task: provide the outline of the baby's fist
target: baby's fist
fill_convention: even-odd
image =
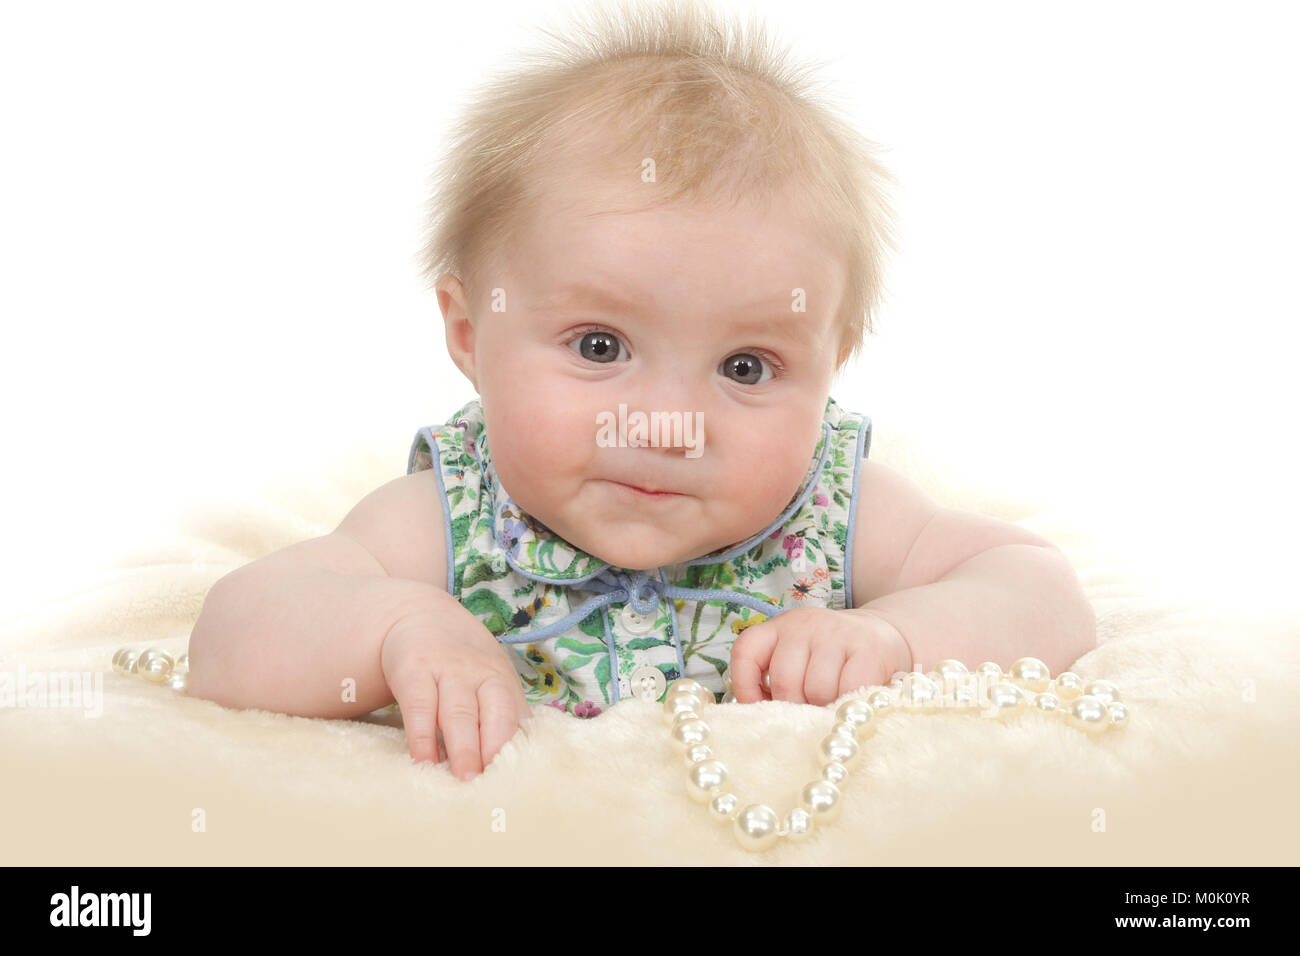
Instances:
[[[737,702],[748,703],[766,699],[777,699],[823,706],[861,687],[886,684],[896,671],[910,671],[912,661],[910,650],[898,629],[876,613],[863,609],[795,608],[744,630],[731,647],[730,669],[733,693]],[[769,686],[764,688],[763,675],[767,674]]]

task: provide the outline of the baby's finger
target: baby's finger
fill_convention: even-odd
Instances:
[[[474,685],[463,680],[444,679],[440,686],[438,721],[446,748],[451,773],[459,779],[467,780],[481,772],[479,718],[478,701]]]
[[[867,687],[875,686],[887,683],[887,675],[883,675],[883,667],[878,657],[872,654],[860,652],[849,656],[841,672],[837,696],[843,696]]]
[[[487,766],[506,742],[513,737],[517,729],[519,717],[516,702],[516,687],[506,685],[501,678],[492,677],[480,684],[477,691],[479,714],[480,743],[483,767]]]
[[[767,669],[778,637],[778,631],[773,623],[765,622],[746,628],[733,644],[730,653],[729,669],[733,696],[738,703],[749,703],[764,699],[764,690],[761,682],[764,673]]]
[[[398,704],[407,738],[408,750],[414,762],[439,762],[439,753],[435,734],[438,697],[437,685],[432,675],[422,671],[408,671],[390,680],[390,687]]]
[[[838,696],[841,674],[844,667],[846,652],[842,644],[835,643],[829,645],[813,646],[810,651],[810,656],[803,682],[803,695],[808,703],[823,706],[830,703]]]
[[[804,681],[810,654],[809,642],[795,639],[784,639],[776,646],[768,669],[772,698],[802,703],[806,701],[804,695]]]

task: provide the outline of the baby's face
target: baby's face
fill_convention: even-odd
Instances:
[[[499,276],[490,276],[484,286],[504,290],[505,312],[491,312],[487,302],[474,302],[473,379],[483,402],[492,458],[502,485],[520,507],[572,544],[618,567],[648,569],[676,563],[745,540],[771,523],[798,489],[821,433],[823,411],[835,370],[838,336],[834,315],[845,289],[844,260],[805,223],[797,195],[786,193],[765,210],[748,202],[735,208],[694,204],[615,212],[649,201],[656,187],[632,175],[625,184],[576,176],[548,191],[527,238]],[[677,412],[704,427],[690,447],[623,447],[617,423],[621,404],[627,413]],[[627,486],[675,493],[646,495]]]

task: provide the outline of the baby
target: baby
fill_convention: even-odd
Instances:
[[[447,761],[461,780],[480,773],[538,703],[589,719],[630,697],[662,699],[671,680],[686,676],[741,703],[775,699],[823,705],[899,672],[924,671],[949,657],[974,665],[1035,656],[1057,673],[1095,645],[1095,618],[1069,562],[1051,542],[1005,521],[940,506],[907,477],[869,459],[871,421],[830,398],[832,379],[856,355],[880,297],[885,246],[893,246],[893,217],[872,145],[812,98],[782,57],[701,7],[677,4],[605,14],[580,38],[486,89],[465,114],[439,186],[425,261],[444,318],[447,349],[477,395],[443,424],[419,429],[404,475],[365,496],[330,534],[287,547],[231,572],[211,589],[190,640],[190,693],[226,704],[317,717],[356,717],[397,702],[415,761]]]

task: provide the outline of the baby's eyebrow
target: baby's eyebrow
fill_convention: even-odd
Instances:
[[[764,334],[773,335],[795,341],[805,341],[810,334],[807,315],[790,312],[783,313],[780,306],[775,306],[766,310],[763,317],[728,322],[725,327],[728,332],[744,334]],[[784,306],[789,309],[789,302]]]
[[[783,292],[736,306],[727,311],[738,318],[725,323],[728,332],[776,334],[791,339],[806,337],[806,323],[798,319],[792,308],[792,293]],[[648,313],[644,300],[637,297],[626,297],[609,288],[582,282],[575,282],[562,287],[553,294],[534,306],[535,310],[547,311],[567,305],[589,305],[626,314]],[[752,316],[741,320],[740,315]]]
[[[581,282],[576,282],[562,287],[553,294],[534,306],[538,310],[550,310],[566,305],[576,305],[583,304],[625,312],[636,312],[644,310],[644,301],[638,302],[635,297],[625,297],[608,288]]]

